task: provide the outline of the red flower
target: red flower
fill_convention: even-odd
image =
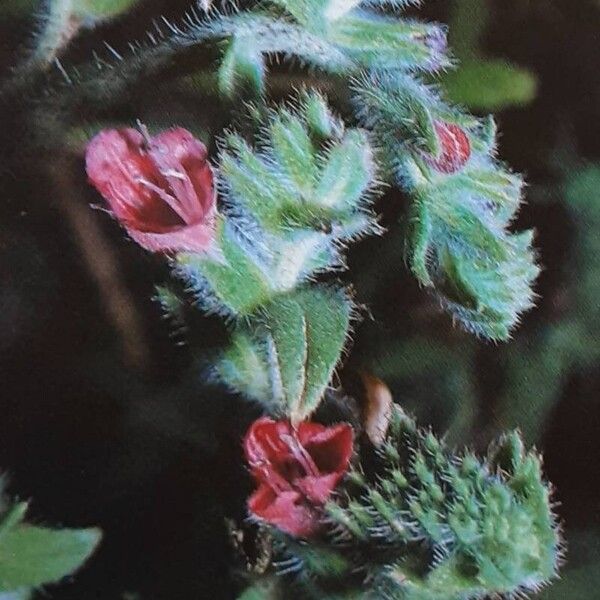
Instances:
[[[103,130],[91,140],[86,149],[86,169],[90,181],[109,204],[111,210],[133,239],[144,248],[154,252],[187,251],[197,252],[207,250],[213,239],[216,208],[216,196],[211,168],[207,160],[207,149],[185,129],[176,128],[165,131],[152,138],[133,129]]]
[[[437,121],[433,124],[441,147],[441,153],[436,157],[429,155],[425,155],[426,162],[434,169],[442,173],[450,174],[458,171],[464,166],[470,157],[471,153],[471,146],[469,138],[463,129],[455,124]]]
[[[329,427],[304,421],[295,430],[288,421],[274,421],[268,418],[262,418],[253,423],[245,437],[244,444],[245,453],[253,475],[259,486],[248,502],[250,512],[255,516],[294,536],[307,537],[315,534],[320,526],[320,511],[347,470],[353,449],[353,430],[347,423]]]

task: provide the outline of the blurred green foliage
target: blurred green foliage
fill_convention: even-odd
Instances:
[[[513,106],[522,106],[529,103],[535,98],[537,90],[537,82],[533,73],[526,69],[518,67],[506,60],[486,57],[480,50],[480,41],[490,20],[490,0],[458,0],[452,3],[449,31],[449,42],[458,61],[457,68],[449,71],[443,76],[442,81],[449,98],[474,110],[485,111],[496,111]]]
[[[460,66],[454,71],[449,72],[443,79],[444,85],[450,98],[454,101],[465,105],[474,110],[495,111],[511,106],[524,105],[532,101],[536,94],[537,88],[536,80],[529,71],[517,68],[508,62],[501,60],[477,60],[472,58],[461,61]]]

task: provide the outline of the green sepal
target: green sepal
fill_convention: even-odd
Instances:
[[[349,237],[355,235],[356,218],[368,205],[375,174],[375,160],[366,132],[356,129],[349,130],[340,138],[334,138],[327,149],[318,148],[311,136],[316,127],[321,134],[327,131],[332,136],[341,135],[340,128],[319,95],[306,95],[300,98],[300,108],[296,112],[285,109],[271,112],[269,123],[258,140],[256,150],[238,134],[226,135],[224,149],[221,155],[221,170],[229,204],[240,206],[265,230],[279,237],[287,237],[294,229],[317,230],[329,230],[338,225],[337,237],[344,238],[344,225],[350,223]]]
[[[501,169],[474,167],[461,173],[432,182],[417,194],[409,211],[406,257],[410,268],[421,284],[434,289],[442,304],[465,329],[486,338],[504,340],[508,338],[521,313],[532,307],[534,297],[532,286],[539,272],[531,246],[532,231],[515,234],[506,231],[504,223],[513,215],[519,205],[522,185],[521,179]]]
[[[294,190],[289,188],[275,170],[255,153],[253,149],[242,137],[235,134],[229,134],[225,139],[226,146],[220,157],[220,171],[225,184],[230,203],[246,210],[263,227],[268,230],[276,230],[280,225],[281,213],[286,206],[294,202]]]
[[[561,551],[560,535],[552,510],[549,487],[543,479],[540,460],[536,454],[525,450],[518,433],[507,434],[491,447],[486,457],[481,459],[468,452],[458,455],[449,450],[444,443],[429,431],[418,428],[412,419],[395,406],[386,439],[378,449],[374,470],[369,477],[352,478],[346,489],[348,496],[342,494],[327,506],[329,522],[340,553],[353,558],[368,574],[366,585],[375,598],[386,597],[413,600],[473,600],[490,595],[514,596],[536,590],[554,577]]]
[[[271,4],[281,7],[299,23],[310,28],[311,30],[316,31],[326,28],[326,22],[324,18],[324,9],[328,0],[269,0]]]
[[[417,200],[412,203],[409,212],[407,234],[405,245],[405,251],[407,262],[411,270],[421,285],[428,286],[433,286],[434,284],[429,272],[430,250],[432,231],[431,217],[425,203]]]
[[[300,107],[310,133],[319,143],[331,139],[339,139],[343,133],[344,129],[344,125],[343,121],[334,115],[330,109],[324,97],[318,92],[313,90],[300,93]]]
[[[294,187],[302,199],[310,199],[318,177],[316,158],[316,151],[306,126],[298,116],[287,110],[283,109],[275,113],[268,128],[268,133],[273,155],[283,175]]]
[[[429,88],[409,75],[401,73],[380,74],[376,75],[368,75],[356,80],[353,85],[355,107],[366,127],[374,130],[377,138],[383,145],[383,150],[389,154],[388,160],[393,164],[404,145],[414,148],[418,148],[434,156],[439,155],[440,147],[434,124],[434,112],[442,107],[440,100]]]
[[[366,134],[363,130],[354,129],[347,132],[339,144],[333,146],[324,160],[314,198],[319,205],[340,210],[347,209],[351,210],[360,205],[361,200],[371,184],[376,168],[371,148]]]

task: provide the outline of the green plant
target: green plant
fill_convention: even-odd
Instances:
[[[515,232],[511,226],[521,203],[523,181],[498,160],[494,119],[475,117],[446,102],[430,78],[449,65],[444,27],[400,16],[402,10],[419,3],[412,0],[274,0],[259,2],[201,4],[180,23],[158,19],[145,44],[131,43],[129,50],[109,45],[89,63],[69,63],[69,41],[87,26],[120,14],[130,3],[54,3],[37,55],[0,90],[4,102],[29,90],[35,102],[27,119],[33,147],[68,157],[82,150],[74,141],[124,120],[140,128],[104,131],[88,148],[87,175],[105,198],[125,209],[114,213],[130,232],[184,234],[199,226],[210,233],[207,245],[141,246],[167,253],[168,264],[185,289],[159,287],[156,298],[178,323],[189,298],[205,313],[220,315],[228,326],[228,342],[211,363],[213,377],[282,421],[281,455],[291,454],[310,483],[328,478],[327,457],[313,458],[294,436],[323,403],[362,309],[356,306],[352,288],[337,277],[346,267],[344,253],[349,244],[371,234],[383,234],[373,207],[384,192],[403,203],[403,255],[415,279],[464,330],[491,341],[507,340],[523,312],[533,306],[533,285],[538,273],[531,231]],[[265,578],[244,596],[378,598],[458,600],[532,592],[555,575],[561,543],[537,456],[523,451],[518,434],[506,435],[484,460],[447,450],[432,434],[422,431],[397,408],[390,409],[391,423],[383,444],[375,451],[366,439],[354,469],[325,507],[324,532],[309,540],[289,536],[263,522],[275,560]],[[161,123],[128,113],[128,100],[150,83],[160,85],[172,101],[195,83],[209,108],[181,110],[196,135],[214,141],[213,161],[219,207],[192,211],[203,198],[213,198],[213,177],[203,144],[183,128],[152,136]],[[320,504],[333,485],[299,495],[296,480],[265,466],[265,490]],[[278,65],[288,63],[293,75]]]

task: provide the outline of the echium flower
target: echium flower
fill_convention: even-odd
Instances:
[[[112,212],[128,233],[141,247],[153,252],[174,252],[179,251],[202,252],[209,249],[213,241],[216,210],[216,195],[212,170],[208,161],[206,147],[188,131],[182,128],[173,128],[152,137],[143,128],[142,133],[130,128],[103,130],[89,142],[86,152],[86,168],[89,179],[107,202]]]
[[[353,431],[350,425],[344,424],[328,427],[313,422],[302,422],[295,428],[287,421],[276,421],[265,417],[254,422],[245,436],[244,444],[245,454],[253,476],[259,487],[248,500],[248,509],[253,516],[291,535],[304,538],[314,536],[320,529],[322,509],[347,471],[353,450]]]

